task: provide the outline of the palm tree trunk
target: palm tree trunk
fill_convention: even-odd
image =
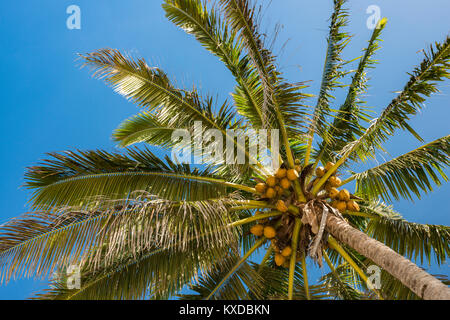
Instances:
[[[327,229],[331,235],[371,260],[393,276],[399,280],[421,298],[429,300],[450,300],[450,288],[437,279],[420,268],[409,260],[394,251],[380,242],[371,238],[362,232],[352,227],[345,221],[340,219],[333,215],[329,215],[327,221]]]

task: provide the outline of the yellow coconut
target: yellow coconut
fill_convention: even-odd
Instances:
[[[271,226],[266,226],[264,229],[264,236],[269,239],[271,239],[275,237],[276,235],[276,230]]]
[[[265,197],[270,199],[275,197],[276,196],[276,192],[274,188],[269,187],[266,192]]]
[[[316,172],[316,176],[320,177],[324,176],[325,172],[326,172],[324,167],[321,166],[317,168],[315,172]]]
[[[330,204],[333,208],[337,208],[337,206],[339,202],[338,200],[335,200],[330,203]]]
[[[287,177],[290,181],[294,181],[294,180],[298,179],[299,175],[297,171],[294,169],[289,169],[287,172]]]
[[[331,182],[327,181],[324,186],[324,188],[329,194],[330,192],[333,187],[330,183]]]
[[[264,229],[263,225],[259,224],[257,224],[255,225],[250,228],[250,232],[254,235],[259,237],[263,235]]]
[[[258,183],[255,187],[256,191],[261,194],[265,193],[267,188],[267,185],[264,183]]]
[[[291,186],[291,182],[288,180],[290,179],[284,178],[280,181],[280,186],[284,189],[289,189]]]
[[[347,208],[349,211],[353,211],[358,212],[360,211],[360,208],[357,202],[353,200],[351,200],[347,202]]]
[[[295,159],[295,165],[300,165],[301,163],[300,159]]]
[[[281,179],[285,177],[286,176],[287,170],[283,168],[279,168],[276,173],[275,176],[276,178]]]
[[[288,207],[286,205],[283,200],[278,200],[276,204],[276,207],[278,211],[283,212],[283,213],[288,211]]]
[[[302,167],[299,165],[295,165],[294,168],[299,174],[302,170]]]
[[[332,162],[327,162],[326,167],[325,165],[325,170],[328,171],[336,164]]]
[[[334,198],[338,197],[339,193],[340,193],[338,189],[334,187],[332,187],[329,192],[329,194],[330,198],[334,199]]]
[[[285,247],[281,252],[281,255],[285,256],[283,257],[288,257],[292,254],[292,250],[290,246]]]
[[[276,253],[275,256],[274,260],[275,260],[276,265],[279,266],[283,265],[283,264],[286,260],[286,258],[279,253]]]
[[[336,210],[337,209],[341,212],[345,212],[347,208],[347,203],[344,201],[339,201],[336,206]]]
[[[342,182],[341,179],[335,176],[331,176],[328,181],[329,181],[332,187],[336,187],[336,188],[340,186]]]
[[[266,181],[267,185],[270,187],[274,187],[277,183],[277,179],[273,176],[269,176]]]
[[[339,199],[342,201],[349,201],[350,199],[350,194],[348,190],[344,189],[339,192]]]

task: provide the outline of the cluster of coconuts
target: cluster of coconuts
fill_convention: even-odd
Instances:
[[[276,238],[276,230],[274,226],[269,225],[265,225],[261,223],[259,223],[251,227],[250,232],[256,236],[259,237],[263,236],[271,240],[271,245],[275,253],[274,260],[277,266],[282,266],[288,268],[291,255],[292,255],[292,249],[290,245],[286,246],[282,249],[278,246]],[[257,212],[258,215],[262,212]],[[263,220],[259,222],[264,222]]]
[[[296,159],[294,169],[288,169],[283,166],[277,170],[275,174],[267,177],[265,181],[256,184],[255,189],[262,198],[268,199],[269,202],[276,204],[276,209],[283,213],[287,212],[288,208],[293,196],[293,182],[298,179],[302,169],[300,165],[300,160]],[[267,218],[258,220],[258,223],[250,228],[250,232],[257,237],[263,236],[271,241],[271,245],[275,253],[274,260],[277,266],[289,267],[292,254],[291,239],[281,240],[277,238],[277,227],[273,221]],[[326,192],[327,198],[331,199],[330,205],[341,212],[350,211],[360,211],[359,205],[352,199],[349,191],[345,189],[340,190],[336,189],[341,186],[342,182],[340,178],[333,174],[328,179],[322,188]],[[311,184],[315,186],[319,181],[335,164],[329,161],[325,167],[318,167],[315,172],[316,177]],[[297,262],[302,258],[299,253],[296,258]],[[258,211],[254,215],[259,215],[264,212]]]
[[[337,209],[341,212],[345,212],[347,210],[356,212],[360,212],[360,208],[356,201],[352,200],[350,192],[346,189],[339,190],[337,189],[342,183],[341,179],[335,175],[331,175],[328,179],[326,183],[324,184],[324,188],[328,195],[332,200],[330,204],[333,207]],[[313,185],[317,184],[321,177],[323,177],[335,164],[332,162],[328,162],[325,167],[318,167],[315,172],[317,177],[314,181]]]
[[[283,198],[286,199],[292,194],[292,183],[299,178],[299,174],[302,169],[300,165],[300,160],[296,158],[294,169],[287,169],[283,167],[279,168],[274,175],[268,176],[264,182],[256,184],[255,189],[263,198],[267,198],[272,202],[276,202],[276,209],[279,211],[284,213],[288,211],[288,205]],[[274,260],[277,266],[289,267],[289,260],[292,253],[292,248],[288,245],[281,249],[277,244],[277,240],[275,239],[277,232],[274,226],[271,225],[267,218],[266,220],[260,220],[259,223],[251,227],[250,232],[256,236],[259,237],[263,236],[271,240],[275,255]],[[259,211],[257,211],[256,215],[263,213]]]
[[[271,175],[267,177],[265,182],[263,182],[256,184],[255,188],[258,193],[262,195],[262,197],[267,199],[272,200],[286,196],[290,196],[292,189],[292,182],[298,179],[301,171],[300,161],[298,159],[294,162],[296,164],[294,169],[287,169],[282,167],[278,169],[275,175]],[[287,207],[283,200],[278,200],[277,205],[277,209],[282,212],[287,212]]]

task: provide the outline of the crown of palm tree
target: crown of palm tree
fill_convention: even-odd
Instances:
[[[216,4],[193,0],[164,0],[163,7],[168,19],[194,37],[225,64],[237,81],[231,102],[219,102],[196,91],[176,88],[163,71],[112,49],[105,49],[81,56],[86,66],[124,97],[142,107],[142,112],[122,123],[113,137],[125,151],[117,154],[101,150],[53,153],[41,164],[28,168],[25,185],[33,190],[32,211],[0,227],[0,273],[3,283],[20,276],[48,277],[56,272],[59,276],[51,278],[50,288],[34,297],[49,299],[165,299],[175,295],[185,299],[410,299],[450,299],[446,278],[430,275],[407,259],[443,264],[449,253],[450,227],[407,222],[384,200],[419,197],[448,179],[443,171],[449,166],[450,136],[445,136],[366,171],[348,175],[344,169],[373,158],[395,131],[405,130],[422,140],[408,122],[421,109],[426,98],[438,91],[436,83],[449,78],[450,40],[430,46],[421,63],[411,72],[409,81],[377,118],[370,116],[362,98],[367,89],[367,70],[373,68],[386,18],[379,22],[353,71],[344,70],[347,63],[340,55],[352,37],[344,31],[349,16],[342,0],[334,0],[334,11],[331,17],[324,70],[316,106],[306,106],[305,83],[289,83],[277,69],[275,57],[265,46],[256,22],[256,8],[249,0],[221,0]],[[149,149],[130,147],[140,142],[168,149],[175,146],[171,135],[178,129],[192,130],[195,121],[201,121],[204,129],[217,129],[228,139],[228,129],[278,129],[282,140],[281,153],[282,169],[276,172],[278,180],[256,159],[245,152],[245,164],[227,164],[211,161],[199,169],[157,157]],[[305,260],[308,255],[321,266],[324,260],[331,271],[314,284],[309,283]],[[365,269],[372,264],[382,267],[380,288],[370,287]],[[71,265],[80,266],[80,288],[68,288],[66,268]],[[347,90],[345,102],[340,106],[334,106],[333,90]],[[334,190],[352,181],[357,183],[353,194]],[[262,249],[267,250],[261,263],[251,262]],[[232,139],[235,148],[245,150],[242,141]],[[342,80],[348,74],[352,75],[351,84],[344,86]],[[194,293],[189,295],[180,293],[187,285]],[[284,177],[285,189],[277,185]],[[276,192],[272,194],[266,190],[272,186]]]

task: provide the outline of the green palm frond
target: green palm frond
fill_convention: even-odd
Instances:
[[[307,112],[306,107],[300,101],[307,96],[299,91],[305,87],[304,83],[292,84],[288,83],[282,79],[275,66],[275,59],[272,53],[264,47],[262,37],[258,32],[258,27],[255,20],[255,9],[248,0],[220,0],[221,7],[226,17],[226,20],[231,29],[237,34],[247,52],[249,57],[259,76],[263,92],[262,114],[266,116],[263,127],[279,128],[286,146],[289,138],[297,135],[305,128],[304,123]],[[256,79],[256,74],[254,74],[252,79]]]
[[[109,199],[126,199],[132,192],[146,191],[161,198],[171,200],[200,200],[225,196],[230,188],[238,187],[252,192],[252,188],[247,187],[228,182],[210,173],[210,170],[191,169],[188,165],[176,165],[166,156],[166,163],[147,150],[129,149],[124,154],[101,151],[87,151],[56,153],[50,154],[51,158],[36,166],[29,168],[26,174],[26,187],[34,190],[32,201],[33,206],[40,208],[52,206],[79,205],[92,201],[97,197],[105,197]]]
[[[225,118],[216,118],[213,114],[209,98],[202,99],[196,91],[187,91],[178,89],[173,86],[168,77],[163,71],[155,67],[149,67],[144,59],[140,59],[136,60],[130,57],[122,55],[118,50],[110,49],[103,49],[99,51],[80,56],[84,61],[84,66],[88,67],[94,71],[93,75],[97,78],[105,80],[116,92],[140,106],[146,108],[150,111],[157,111],[158,119],[162,122],[169,122],[177,125],[182,128],[196,121],[200,121],[204,122],[204,126],[222,131],[226,130],[231,118],[235,117],[231,111],[230,111]]]
[[[432,186],[432,182],[439,186],[441,185],[441,180],[447,181],[447,177],[443,171],[450,165],[450,134],[393,159],[380,165],[360,173],[355,174],[348,180],[356,180],[356,189],[359,194],[363,194],[368,199],[374,199],[380,196],[385,200],[390,201],[392,196],[396,199],[403,198],[412,199],[412,194],[416,195],[420,200],[420,191],[428,192],[433,190]]]
[[[179,128],[168,123],[162,123],[156,116],[151,113],[144,111],[124,121],[115,131],[113,135],[114,140],[118,142],[121,147],[127,147],[136,143],[145,142],[151,145],[167,148],[173,147],[176,143],[172,138],[172,134]]]
[[[56,212],[33,212],[11,221],[0,227],[0,275],[3,282],[8,282],[11,277],[24,276],[46,277],[57,269],[65,267],[73,260],[79,260],[88,255],[94,269],[101,263],[107,263],[115,259],[124,252],[132,255],[136,255],[155,246],[162,248],[173,248],[176,243],[179,250],[189,250],[194,242],[197,248],[201,245],[207,248],[213,248],[217,244],[223,245],[237,243],[240,232],[239,226],[229,227],[240,217],[234,212],[228,210],[233,200],[225,201],[170,202],[142,196],[133,200],[104,202],[89,211],[66,208]]]
[[[206,4],[199,0],[166,0],[163,5],[167,18],[188,33],[193,35],[206,49],[218,57],[227,67],[236,79],[237,85],[235,93],[233,95],[237,109],[240,114],[247,117],[255,128],[259,128],[263,127],[264,116],[261,111],[262,101],[262,91],[258,77],[251,77],[253,67],[250,65],[248,57],[242,54],[242,44],[236,38],[236,33],[229,30],[226,24],[221,21],[220,15],[215,8],[208,8]]]
[[[226,138],[230,138],[227,129],[232,129],[240,127],[240,121],[236,119],[236,114],[226,102],[222,104],[218,114],[213,110],[217,103],[210,97],[201,98],[196,90],[188,91],[175,88],[170,81],[167,75],[161,69],[149,67],[143,58],[136,60],[121,54],[118,50],[108,49],[103,49],[99,51],[80,56],[85,61],[84,65],[92,69],[95,77],[103,79],[117,92],[126,98],[152,112],[159,123],[164,123],[180,129],[193,127],[196,121],[201,122],[204,129],[216,129]],[[247,161],[247,165],[239,165],[240,172],[247,172],[256,167],[263,168],[257,160],[256,165]],[[242,144],[236,144],[237,148],[243,150],[248,159],[250,155]]]
[[[415,68],[408,82],[404,88],[382,112],[380,116],[372,121],[370,125],[360,138],[346,145],[340,152],[345,157],[351,155],[360,159],[364,160],[375,151],[374,147],[379,145],[392,135],[396,129],[404,129],[410,131],[417,139],[422,140],[409,125],[408,122],[412,116],[416,114],[423,106],[425,99],[434,93],[438,92],[437,83],[446,79],[450,78],[450,74],[448,70],[450,66],[450,36],[442,43],[437,43],[433,46],[430,46],[429,52],[424,52],[425,57],[421,64]]]
[[[32,298],[36,299],[59,300],[113,300],[121,299],[125,300],[136,299],[167,299],[189,284],[196,275],[202,270],[209,270],[216,260],[223,256],[230,249],[226,248],[209,248],[192,246],[193,250],[173,250],[155,249],[132,256],[127,255],[94,271],[82,264],[81,271],[80,289],[69,289],[66,283],[65,272],[62,277],[51,282],[50,288],[40,293],[35,294]]]
[[[264,280],[248,262],[243,262],[239,267],[226,281],[214,295],[210,299],[221,300],[242,300],[248,298],[248,290],[255,299],[262,299],[263,297],[261,293],[262,284]],[[183,299],[194,300],[206,299],[210,296],[212,292],[227,274],[234,266],[240,258],[239,256],[230,253],[230,254],[217,262],[210,273],[205,275],[198,280],[198,282],[190,286],[190,290],[196,294],[179,295],[179,297]]]
[[[96,212],[79,210],[65,210],[61,212],[31,212],[10,221],[0,226],[0,274],[2,282],[8,282],[11,278],[28,277],[44,278],[59,268],[68,264],[72,259],[80,257],[85,247],[90,247],[96,244],[95,238],[102,225],[107,219],[109,212],[102,214]]]
[[[353,270],[347,263],[343,263],[335,268],[336,269],[330,272],[331,273],[326,274],[319,279],[319,282],[323,284],[329,291],[331,296],[332,296],[336,299],[349,300],[360,300],[365,298],[364,294],[360,290],[361,283],[360,279],[356,277]]]
[[[433,255],[438,265],[445,263],[446,259],[450,254],[450,226],[420,224],[406,221],[398,213],[393,210],[391,206],[388,206],[381,202],[378,202],[362,206],[363,211],[373,215],[376,217],[369,220],[366,231],[368,235],[379,241],[384,243],[398,253],[407,257],[416,259],[419,257],[422,264],[425,257],[430,265]]]
[[[332,160],[334,152],[341,150],[345,144],[355,140],[357,136],[361,135],[364,131],[360,122],[361,120],[365,121],[369,121],[369,117],[366,110],[360,105],[364,102],[359,98],[367,89],[367,69],[372,68],[377,61],[371,58],[380,47],[378,43],[382,40],[379,37],[386,24],[387,19],[383,19],[374,30],[370,39],[368,45],[359,61],[358,67],[353,77],[344,103],[339,109],[328,132],[328,140],[323,142],[319,152],[324,162]]]
[[[334,0],[334,11],[331,17],[331,23],[329,29],[328,43],[321,85],[316,106],[313,114],[309,132],[308,152],[306,156],[305,165],[309,163],[309,152],[312,144],[314,133],[318,133],[326,142],[328,140],[327,133],[327,116],[331,114],[330,104],[330,100],[333,99],[332,93],[335,89],[344,86],[338,81],[346,74],[342,69],[345,62],[341,57],[341,53],[348,43],[350,39],[349,34],[341,30],[348,24],[348,12],[342,7],[347,0]]]

